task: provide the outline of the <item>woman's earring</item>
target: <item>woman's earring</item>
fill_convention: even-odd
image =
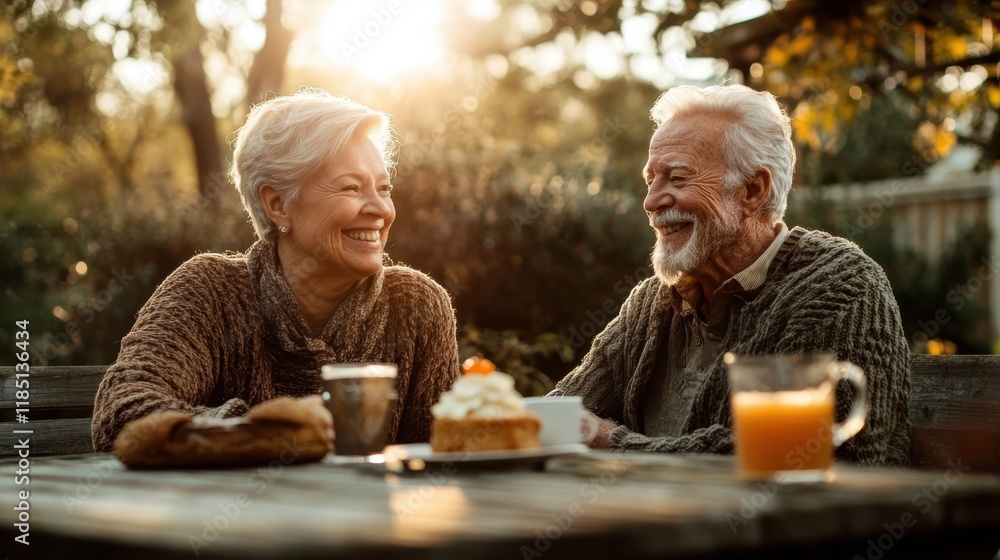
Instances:
[[[289,232],[289,228],[287,225],[283,225],[279,227],[279,232],[282,234],[288,234]]]

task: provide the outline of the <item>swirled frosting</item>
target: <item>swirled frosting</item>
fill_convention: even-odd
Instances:
[[[498,371],[485,375],[462,375],[450,390],[442,394],[440,401],[431,408],[431,412],[435,419],[452,419],[459,420],[469,417],[490,418],[518,416],[524,413],[524,404],[522,396],[514,389],[514,378]]]

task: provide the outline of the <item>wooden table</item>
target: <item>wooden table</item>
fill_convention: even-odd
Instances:
[[[188,557],[211,558],[452,558],[456,559],[734,557],[854,558],[883,559],[911,557],[992,558],[1000,545],[1000,476],[965,473],[962,467],[936,472],[890,471],[837,466],[832,482],[810,485],[745,483],[734,478],[732,457],[594,453],[550,459],[544,470],[468,471],[460,467],[435,465],[421,472],[387,472],[384,465],[334,465],[332,456],[322,463],[225,470],[128,471],[111,455],[97,454],[31,459],[28,486],[15,484],[16,461],[0,461],[1,556],[16,558],[140,558]],[[29,490],[29,547],[14,542],[18,492]]]

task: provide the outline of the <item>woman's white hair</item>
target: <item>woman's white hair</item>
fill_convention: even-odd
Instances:
[[[781,220],[786,209],[796,158],[795,148],[792,142],[790,119],[771,93],[757,91],[738,84],[705,87],[683,86],[674,87],[660,96],[651,110],[651,117],[658,127],[676,117],[695,115],[714,115],[730,121],[721,145],[727,168],[724,188],[728,190],[750,181],[762,167],[768,169],[771,175],[771,186],[769,198],[762,210],[773,224]]]
[[[256,105],[251,109],[244,124],[237,132],[230,175],[259,238],[266,239],[275,234],[275,228],[267,214],[259,192],[263,186],[270,185],[280,193],[285,204],[294,202],[300,194],[302,187],[333,161],[343,146],[355,135],[362,134],[372,140],[388,169],[393,167],[393,149],[395,144],[389,116],[344,97],[333,95],[319,88],[303,87],[293,95],[276,97]]]

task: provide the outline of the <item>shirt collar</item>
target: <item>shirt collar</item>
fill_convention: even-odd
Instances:
[[[779,251],[781,246],[789,234],[789,230],[784,222],[779,222],[780,226],[780,230],[773,241],[769,246],[758,258],[755,262],[745,269],[734,275],[731,280],[738,282],[744,291],[751,291],[757,289],[764,283],[770,264]]]

